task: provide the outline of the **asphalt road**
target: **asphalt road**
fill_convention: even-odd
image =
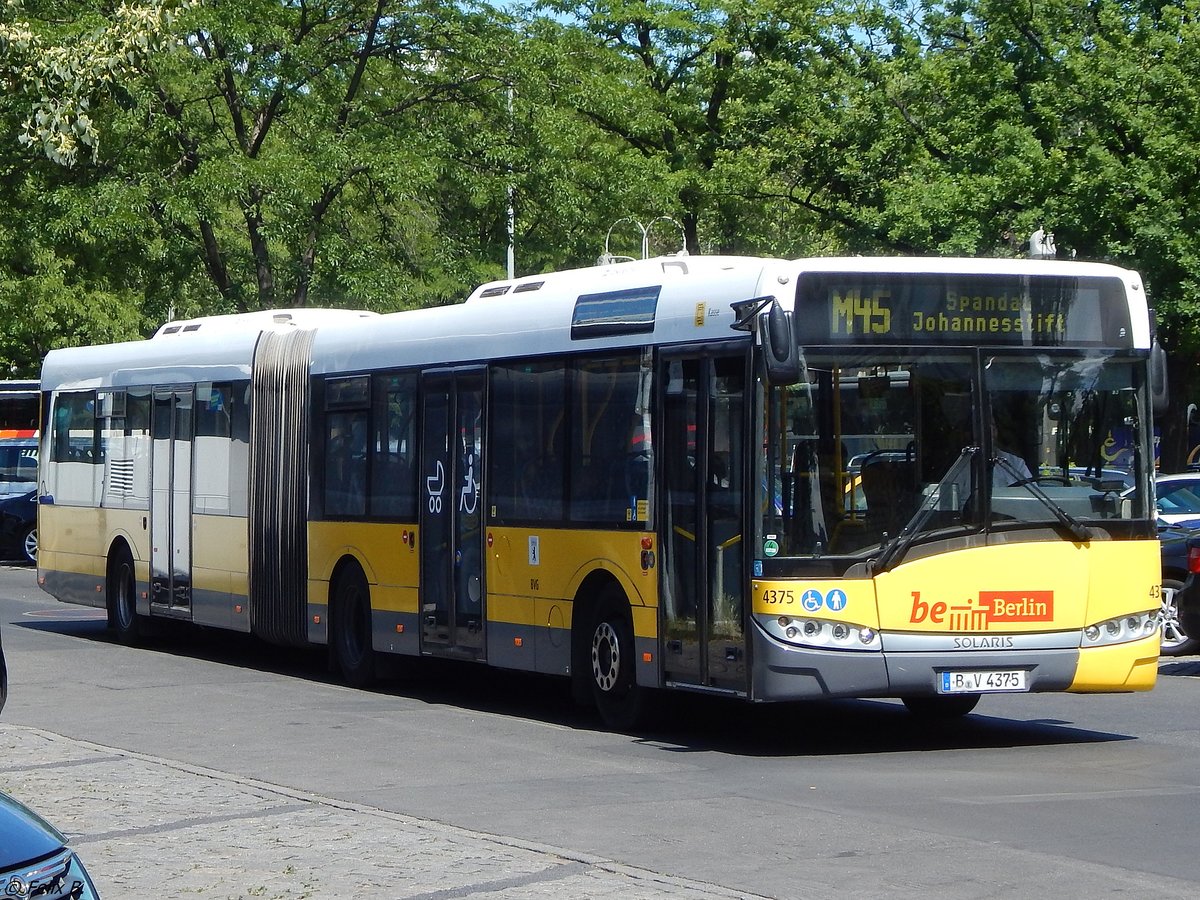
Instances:
[[[0,572],[0,625],[10,669],[10,699],[0,724],[0,742],[15,762],[0,761],[0,789],[33,789],[30,772],[43,772],[45,790],[109,798],[69,817],[70,831],[101,884],[125,884],[119,874],[155,849],[174,854],[213,853],[199,826],[195,843],[180,843],[148,824],[149,807],[122,800],[125,782],[149,798],[187,784],[190,824],[204,823],[205,788],[282,798],[360,816],[338,833],[380,838],[399,822],[407,839],[441,849],[444,866],[390,895],[430,897],[636,896],[913,897],[1095,896],[1193,897],[1200,886],[1197,805],[1200,799],[1200,659],[1164,660],[1154,692],[1127,696],[1020,695],[985,697],[972,717],[938,729],[919,726],[898,703],[869,701],[761,707],[683,696],[673,699],[663,726],[642,735],[611,734],[571,706],[564,682],[470,666],[434,665],[374,692],[350,690],[330,678],[319,653],[278,650],[235,634],[168,634],[136,650],[113,643],[94,611],[60,605],[36,589],[31,570],[4,567]],[[237,838],[245,848],[270,839],[290,847],[292,863],[270,873],[270,893],[252,891],[236,877],[237,855],[223,857],[218,892],[164,885],[155,896],[327,896],[306,886],[327,870],[343,880],[356,874],[328,841],[328,820],[315,831],[279,812]],[[538,853],[549,871],[566,860],[598,877],[580,882],[539,881],[519,868],[462,882],[462,858],[493,866],[514,848]],[[402,852],[391,837],[357,861],[366,871]],[[105,844],[99,861],[86,852],[114,834],[139,838]],[[114,768],[101,779],[89,767],[94,761]]]

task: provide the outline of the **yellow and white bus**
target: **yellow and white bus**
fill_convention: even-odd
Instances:
[[[38,582],[60,600],[105,608],[119,639],[135,642],[158,617],[247,632],[283,645],[324,645],[350,684],[369,684],[385,657],[445,657],[562,676],[616,728],[635,724],[663,688],[718,693],[760,702],[825,697],[900,697],[917,714],[964,715],[985,692],[1149,690],[1157,677],[1161,567],[1154,518],[1151,408],[1161,395],[1151,313],[1138,274],[1107,265],[1049,261],[883,258],[785,260],[681,255],[484,284],[461,305],[385,315],[335,310],[292,310],[169,322],[147,341],[52,351],[44,360]]]

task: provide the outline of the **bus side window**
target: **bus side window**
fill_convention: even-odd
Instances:
[[[372,421],[370,512],[373,516],[412,519],[416,517],[417,492],[416,487],[416,375],[389,374],[375,376]]]
[[[94,505],[99,503],[102,471],[96,467],[100,461],[98,449],[99,431],[96,415],[96,393],[90,391],[59,394],[55,399],[50,421],[50,464],[46,480],[46,491],[54,496],[56,504],[73,505]]]
[[[97,434],[95,412],[95,392],[60,394],[56,400],[53,422],[53,461],[58,462],[94,462],[96,458],[96,448]]]
[[[195,412],[195,440],[196,450],[193,462],[193,504],[196,512],[228,515],[231,510],[232,480],[231,452],[233,389],[230,383],[215,384],[203,382],[197,385]]]
[[[649,424],[638,402],[642,376],[640,359],[634,355],[621,358],[583,362],[576,368],[572,393],[573,415],[571,449],[571,517],[573,521],[615,524],[636,521],[639,501],[648,502],[650,463],[650,443]]]
[[[558,361],[495,366],[492,373],[492,423],[489,480],[490,502],[500,520],[557,522],[562,519],[564,504],[564,423],[566,366]]]
[[[330,379],[326,384],[326,412],[324,488],[324,510],[326,515],[360,517],[366,514],[368,458],[368,422],[370,383],[366,375],[347,378]]]
[[[332,413],[328,415],[325,458],[325,510],[328,515],[364,516],[366,505],[366,411]]]

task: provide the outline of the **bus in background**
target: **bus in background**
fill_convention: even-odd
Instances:
[[[0,560],[16,559],[29,564],[35,563],[37,553],[36,500],[38,439],[37,434],[41,394],[39,380],[1,380],[0,385]]]
[[[1156,681],[1161,597],[1152,479],[1152,408],[1165,394],[1150,312],[1138,274],[1111,266],[1070,262],[963,259],[778,259],[670,257],[487,283],[458,306],[392,314],[294,310],[168,323],[148,341],[52,351],[44,361],[39,583],[59,600],[104,607],[120,640],[136,642],[157,617],[243,631],[283,645],[323,645],[350,684],[370,684],[383,657],[441,657],[562,676],[616,728],[641,722],[662,691],[679,689],[767,701],[830,697],[899,697],[918,715],[965,715],[985,693],[1146,691]],[[1132,445],[1127,484],[1082,476],[1114,428]]]
[[[0,384],[0,438],[31,438],[36,436],[38,425],[40,398],[40,382],[36,380],[2,380]]]

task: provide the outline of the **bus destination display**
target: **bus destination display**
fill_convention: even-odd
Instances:
[[[969,344],[1032,346],[1133,346],[1128,307],[1123,301],[1122,285],[1116,279],[1092,278],[977,276],[923,274],[828,273],[803,275],[799,281],[796,322],[800,343]]]

